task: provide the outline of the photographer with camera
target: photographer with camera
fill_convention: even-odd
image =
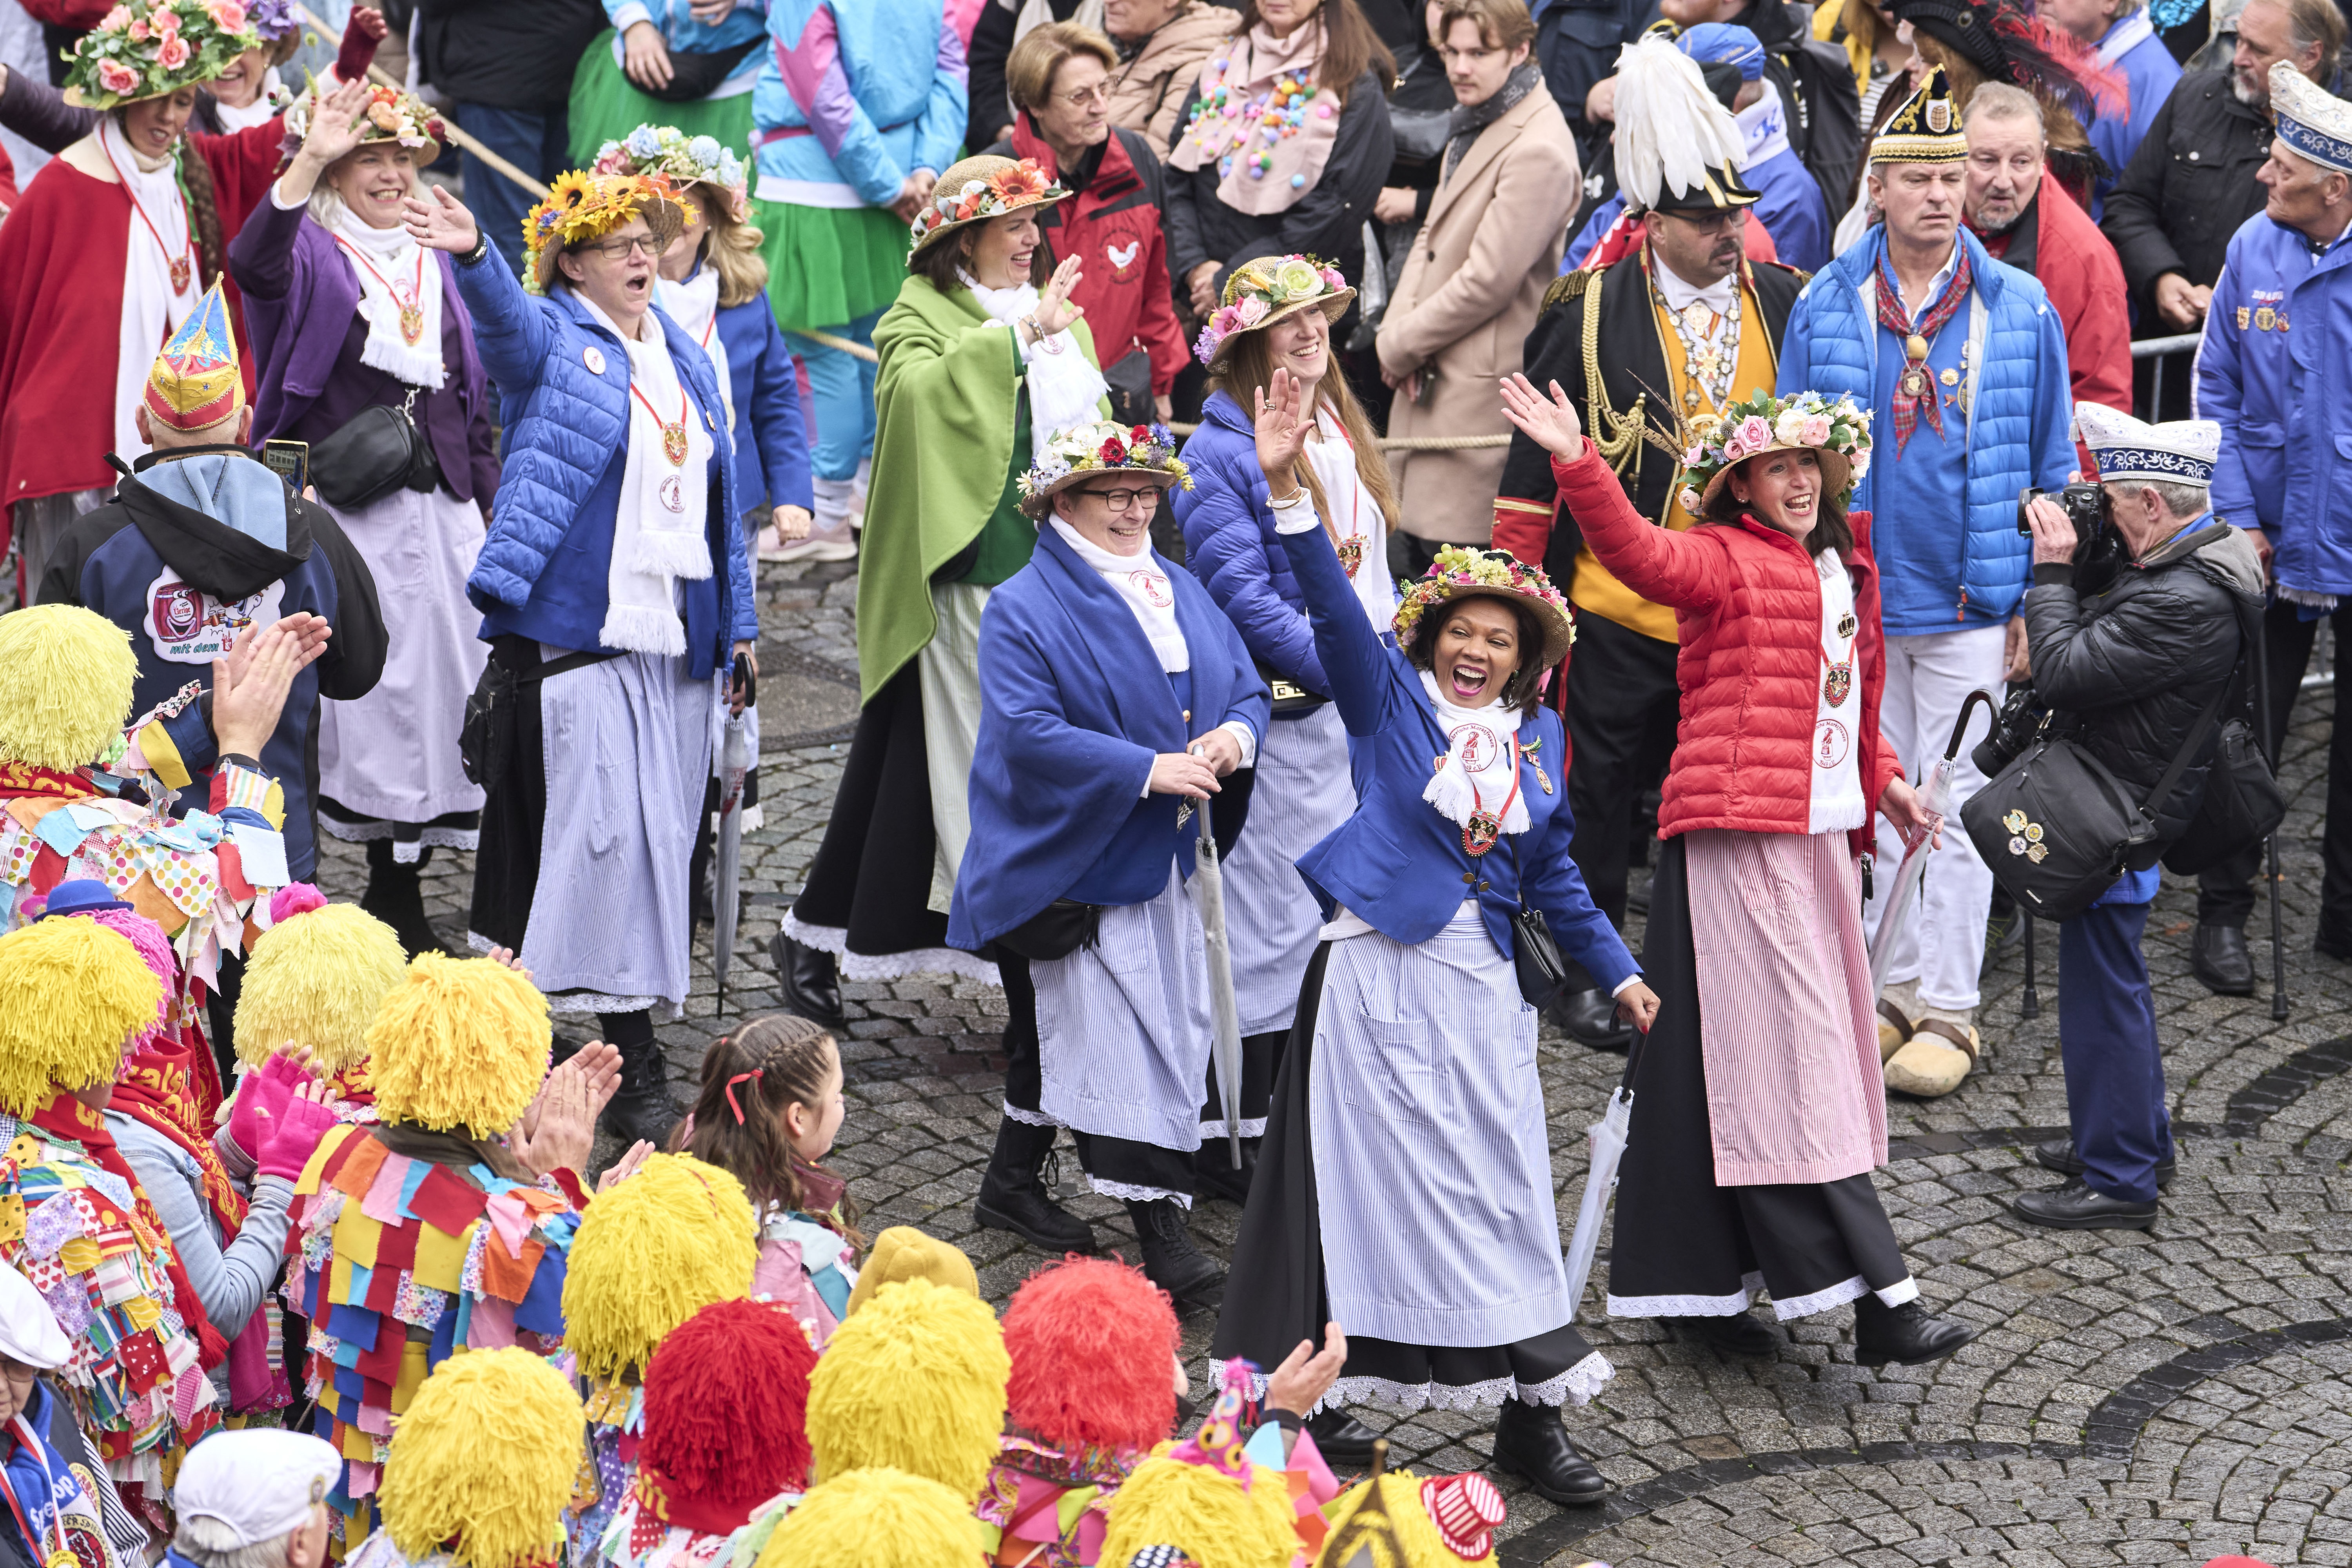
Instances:
[[[2221,432],[2210,420],[2147,425],[2097,404],[2075,405],[2076,427],[2100,468],[2095,507],[2087,486],[2071,485],[2062,499],[2035,494],[2023,507],[2032,537],[2032,583],[2024,598],[2034,696],[2077,749],[2105,767],[2135,802],[2151,797],[2183,749],[2193,748],[2168,799],[2154,805],[2155,836],[2110,889],[2079,913],[2060,921],[2060,1032],[2072,1136],[2039,1146],[2040,1163],[2070,1177],[2062,1186],[2015,1197],[2012,1209],[2031,1223],[2064,1229],[2148,1228],[2175,1163],[2150,984],[2140,943],[2158,878],[2154,860],[2195,818],[2214,747],[2209,707],[2240,666],[2242,616],[2258,612],[2263,576],[2251,538],[2212,516],[2207,500]],[[2003,723],[1976,758],[1989,775],[2003,768],[2039,724]],[[2009,851],[2040,862],[2045,850],[2043,827],[2011,814]],[[2085,549],[2110,529],[2117,550]]]

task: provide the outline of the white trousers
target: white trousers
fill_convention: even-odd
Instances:
[[[1990,731],[1990,714],[1978,714],[1961,741],[1941,847],[1932,852],[1907,930],[1889,933],[1894,944],[1886,973],[1889,984],[1916,980],[1922,1005],[1957,1010],[1976,1006],[1993,879],[1958,823],[1959,807],[1986,782],[1970,759],[1970,751]],[[1885,638],[1886,676],[1880,715],[1881,733],[1896,752],[1907,778],[1916,784],[1949,743],[1952,726],[1969,692],[1980,689],[2001,700],[2004,626]],[[1875,887],[1882,894],[1890,888],[1904,849],[1899,835],[1880,817],[1876,819]],[[1877,941],[1881,900],[1865,904],[1864,923],[1873,943]]]

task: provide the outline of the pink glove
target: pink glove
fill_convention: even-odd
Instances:
[[[290,1097],[272,1124],[257,1158],[257,1177],[278,1176],[291,1183],[298,1180],[324,1135],[338,1124],[334,1112],[317,1101]]]
[[[250,1157],[257,1160],[285,1107],[307,1075],[282,1053],[274,1053],[259,1068],[247,1074],[236,1093],[228,1127],[230,1138]]]
[[[340,80],[349,82],[363,80],[389,28],[381,12],[363,5],[354,5],[341,41],[334,69]]]

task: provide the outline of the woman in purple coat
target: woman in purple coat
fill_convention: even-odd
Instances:
[[[393,926],[410,952],[446,945],[425,920],[418,875],[435,846],[475,848],[484,794],[464,776],[456,737],[487,653],[465,593],[499,478],[482,365],[447,258],[419,247],[401,224],[402,204],[439,151],[443,126],[419,100],[363,82],[289,108],[286,125],[302,144],[228,249],[231,271],[243,292],[258,370],[254,438],[308,442],[313,484],[375,576],[391,646],[383,680],[364,699],[323,704],[319,738],[321,828],[367,847],[370,874],[362,906]],[[405,465],[354,460],[356,438],[391,422],[378,405],[406,412],[427,455]]]

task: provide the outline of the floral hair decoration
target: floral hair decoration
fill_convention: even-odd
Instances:
[[[1087,476],[1115,471],[1128,473],[1160,485],[1192,489],[1189,468],[1176,456],[1175,438],[1166,424],[1126,426],[1105,420],[1073,426],[1045,442],[1036,453],[1034,466],[1022,477],[1022,510],[1034,519],[1043,519],[1051,509],[1051,495]]]
[[[543,295],[554,272],[555,258],[567,247],[599,239],[641,216],[654,230],[658,243],[663,247],[683,228],[682,194],[668,175],[593,174],[573,170],[557,177],[545,197],[523,219],[526,251],[526,289]]]
[[[1833,401],[1808,389],[1781,399],[1759,389],[1746,401],[1728,404],[1719,416],[1699,415],[1685,423],[1686,448],[1682,457],[1686,479],[1679,496],[1685,510],[1697,516],[1723,486],[1732,469],[1748,458],[1774,450],[1814,450],[1822,460],[1827,491],[1843,503],[1867,471],[1871,448],[1870,414],[1843,394]]]
[[[1217,370],[1222,346],[1236,333],[1263,328],[1312,306],[1322,310],[1328,321],[1336,321],[1345,311],[1355,292],[1336,267],[1311,256],[1297,254],[1252,260],[1234,269],[1223,292],[1220,308],[1208,319],[1195,340],[1194,353],[1202,364]]]
[[[264,42],[273,42],[299,30],[301,22],[293,8],[292,0],[250,0],[246,8],[249,26]]]
[[[112,7],[74,47],[65,93],[66,102],[75,107],[102,110],[165,95],[218,78],[241,54],[262,46],[243,0],[125,0]]]
[[[367,125],[362,138],[362,145],[391,142],[415,151],[415,166],[422,167],[433,163],[448,139],[444,121],[421,99],[382,84],[371,83],[362,114]],[[284,110],[289,148],[298,147],[309,132],[314,106],[322,94],[320,85],[313,79],[304,92],[294,99]]]
[[[676,127],[639,124],[623,140],[604,142],[590,170],[596,174],[666,174],[683,190],[698,184],[714,187],[728,205],[730,216],[741,224],[749,219],[748,176],[746,166],[737,153],[709,134],[689,137]]]
[[[1013,160],[982,153],[952,164],[940,177],[930,199],[909,226],[913,250],[919,251],[957,227],[1008,214],[1024,207],[1047,205],[1066,198],[1071,193],[1046,175],[1034,159]]]
[[[1525,604],[1534,610],[1545,630],[1541,666],[1547,668],[1566,658],[1575,639],[1573,618],[1565,599],[1540,569],[1526,565],[1506,551],[1452,546],[1439,550],[1427,574],[1405,591],[1391,625],[1401,646],[1410,646],[1416,626],[1432,608],[1459,597],[1486,595]]]

